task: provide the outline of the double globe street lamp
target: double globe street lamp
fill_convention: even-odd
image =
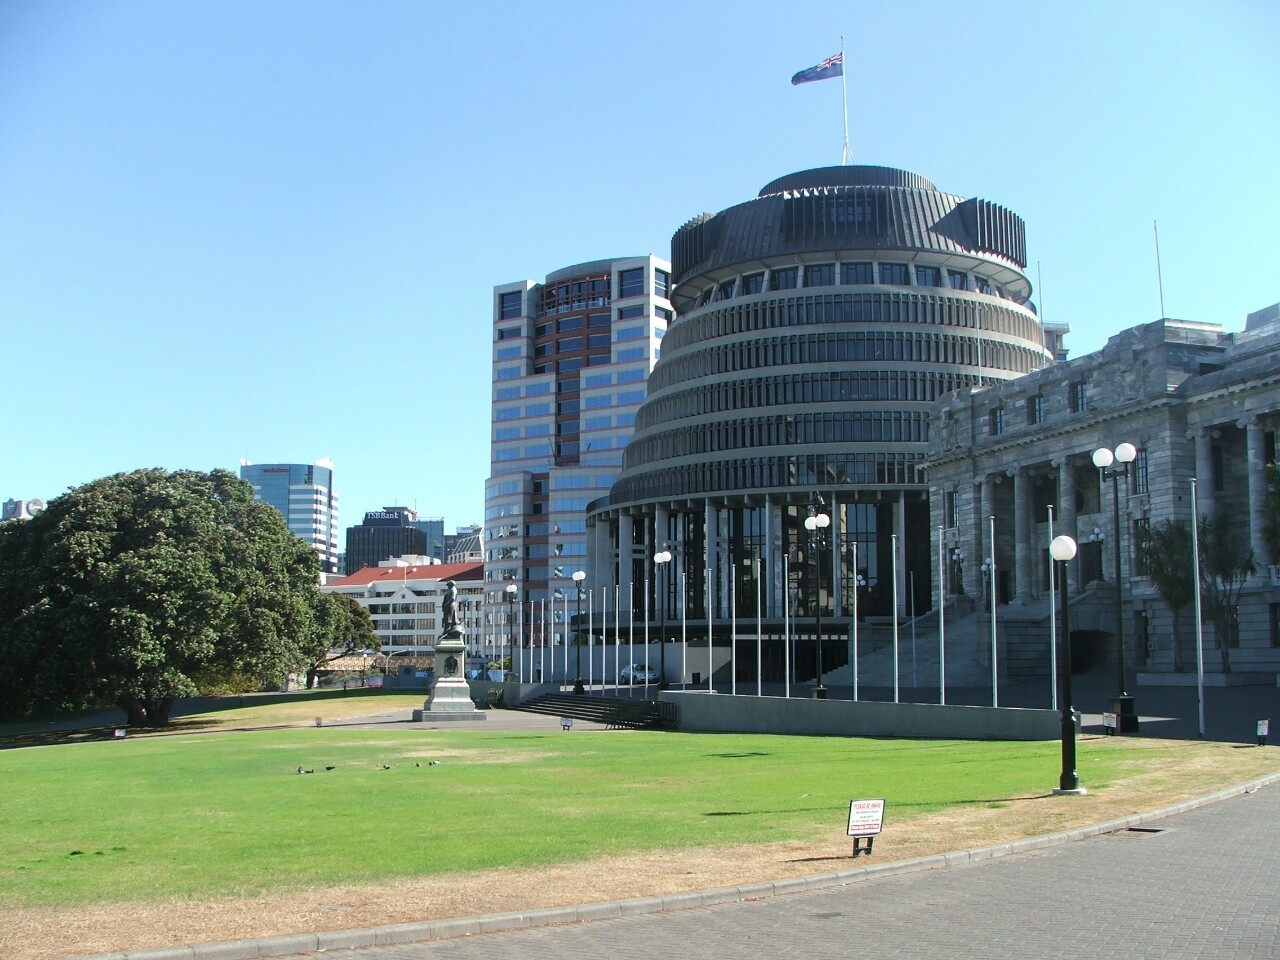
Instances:
[[[576,645],[576,662],[574,687],[573,691],[575,695],[581,695],[585,693],[585,687],[582,679],[581,658],[582,638],[581,634],[582,618],[582,585],[586,577],[585,571],[579,570],[573,573],[571,577],[575,584],[577,599],[577,614],[575,620],[575,628],[574,633]]]
[[[1081,787],[1076,767],[1075,713],[1072,698],[1071,668],[1072,664],[1067,563],[1077,555],[1077,544],[1070,536],[1061,535],[1054,538],[1050,545],[1050,554],[1059,572],[1061,605],[1062,663],[1060,671],[1061,677],[1061,764],[1060,783],[1054,794],[1082,794],[1086,791]]]
[[[660,645],[660,664],[658,686],[659,690],[665,689],[666,682],[665,655],[667,646],[665,632],[666,608],[668,596],[666,566],[672,559],[672,553],[666,549],[655,553],[653,559],[656,570],[656,577],[660,587],[658,600],[660,619],[659,641]]]
[[[515,603],[518,591],[517,584],[511,583],[506,585],[505,590],[508,602],[509,648],[510,658],[516,666],[517,680],[520,680],[520,672],[515,633]]]
[[[1128,485],[1129,465],[1136,460],[1137,451],[1133,443],[1121,442],[1113,451],[1106,447],[1099,448],[1092,454],[1092,461],[1099,471],[1100,481],[1111,480],[1113,505],[1113,558],[1115,589],[1115,629],[1117,644],[1118,693],[1113,700],[1113,711],[1115,715],[1115,729],[1118,734],[1138,733],[1139,719],[1136,712],[1134,697],[1127,694],[1124,623],[1119,480],[1123,476]]]
[[[819,555],[826,545],[825,532],[831,521],[830,516],[822,511],[823,503],[821,496],[816,494],[808,507],[809,515],[804,521],[804,525],[810,536],[810,549],[813,559],[813,599],[815,616],[816,666],[816,682],[812,694],[814,699],[827,699],[827,691],[823,683],[822,646],[822,629],[819,574]]]

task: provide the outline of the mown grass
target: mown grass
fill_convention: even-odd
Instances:
[[[0,901],[15,905],[68,905],[181,897],[253,896],[268,891],[508,866],[530,867],[631,852],[805,839],[841,830],[850,798],[884,796],[892,824],[947,808],[981,807],[1048,793],[1057,780],[1057,743],[936,742],[635,732],[550,734],[309,728],[139,738],[0,751]],[[1081,752],[1090,788],[1097,790],[1130,771],[1136,759],[1122,741],[1095,741]],[[1141,762],[1149,767],[1176,764],[1194,744],[1144,748]],[[284,704],[257,713],[264,722]]]

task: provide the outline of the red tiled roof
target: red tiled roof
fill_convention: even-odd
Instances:
[[[420,565],[393,567],[366,567],[349,576],[328,580],[325,586],[347,586],[368,585],[374,583],[409,581],[413,580],[444,581],[450,579],[460,582],[481,581],[483,577],[483,562],[478,562],[465,563]]]

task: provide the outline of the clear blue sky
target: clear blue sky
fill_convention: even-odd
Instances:
[[[1159,220],[1166,315],[1242,327],[1244,314],[1279,300],[1280,4],[1272,0],[1125,2],[666,2],[218,2],[5,0],[0,6],[0,324],[3,328],[1,498],[48,498],[102,475],[140,467],[235,468],[239,460],[305,462],[332,457],[345,527],[381,505],[408,504],[453,526],[482,519],[488,459],[491,287],[591,259],[668,251],[671,234],[691,216],[743,202],[780,174],[840,162],[842,134],[840,81],[791,87],[789,76],[846,46],[850,134],[856,162],[901,167],[929,177],[943,191],[1001,202],[1026,219],[1031,278],[1045,319],[1071,324],[1073,356],[1098,348],[1115,331],[1160,317],[1152,222]]]

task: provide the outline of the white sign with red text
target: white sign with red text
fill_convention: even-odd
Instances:
[[[884,799],[851,800],[848,824],[848,837],[870,837],[878,835],[882,829],[885,803]]]

